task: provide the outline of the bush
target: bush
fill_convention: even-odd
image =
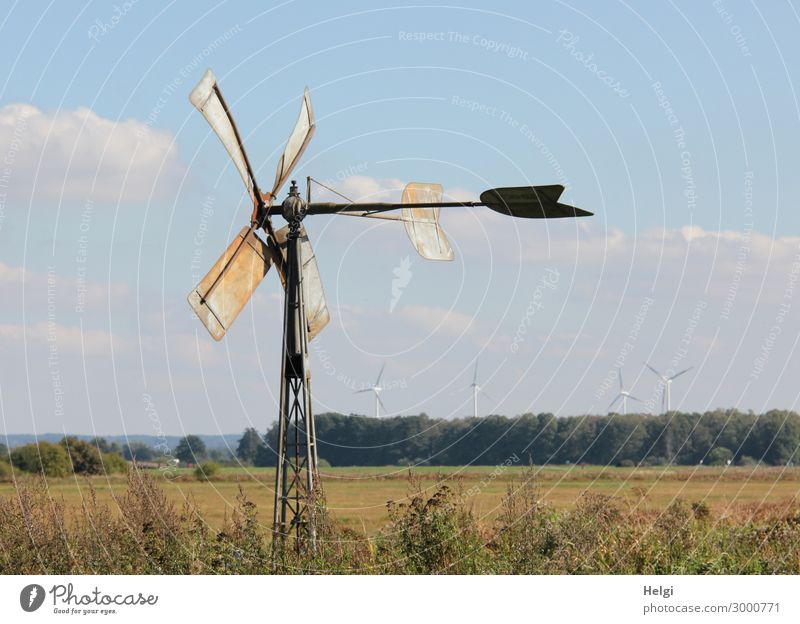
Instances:
[[[217,474],[220,470],[220,466],[218,463],[211,461],[206,461],[201,463],[195,468],[194,473],[195,477],[199,480],[205,480]]]
[[[104,473],[100,452],[97,447],[86,441],[70,436],[62,439],[59,444],[67,451],[72,467],[72,471],[77,474],[99,475]]]
[[[6,480],[11,478],[12,474],[12,470],[10,464],[4,460],[0,460],[0,480]]]
[[[128,464],[120,454],[116,453],[102,453],[101,458],[103,467],[106,474],[121,473],[127,472]]]
[[[707,463],[710,465],[727,465],[731,460],[733,455],[730,449],[723,447],[714,447],[709,453],[707,457]]]
[[[49,477],[63,477],[69,475],[72,471],[70,458],[63,446],[43,441],[38,443],[32,443],[14,449],[11,453],[11,462],[14,467],[27,472],[42,474]]]

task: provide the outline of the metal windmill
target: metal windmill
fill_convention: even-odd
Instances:
[[[642,402],[642,400],[630,394],[630,392],[624,389],[622,374],[622,369],[620,368],[618,372],[619,388],[619,393],[609,405],[608,410],[609,410],[622,398],[622,414],[627,415],[627,403],[629,399],[639,402]]]
[[[662,408],[664,408],[664,413],[669,413],[671,408],[671,385],[676,378],[691,370],[694,367],[690,367],[670,376],[665,375],[660,372],[647,363],[645,362],[646,367],[659,377],[664,387],[662,394]]]
[[[387,412],[386,408],[381,399],[379,394],[385,389],[380,384],[385,367],[385,363],[384,363],[376,380],[372,386],[355,391],[357,394],[369,392],[374,393],[375,399],[375,417],[380,418],[380,408],[382,407],[386,413]]]
[[[309,215],[339,214],[401,221],[415,249],[426,259],[451,260],[454,254],[438,221],[440,208],[485,206],[504,215],[526,218],[554,218],[588,216],[592,213],[557,202],[565,187],[558,185],[491,189],[482,193],[478,202],[444,202],[441,184],[410,183],[404,189],[400,203],[311,202],[311,177],[307,178],[307,195],[303,199],[293,179],[285,201],[276,206],[272,204],[305,150],[316,128],[308,88],[303,94],[299,116],[279,160],[274,182],[268,193],[261,193],[240,135],[212,71],[208,70],[190,94],[189,100],[201,112],[228,151],[254,205],[249,226],[244,227],[208,273],[187,297],[190,305],[215,340],[220,340],[273,264],[285,290],[278,435],[273,524],[274,535],[281,538],[293,534],[315,540],[313,503],[318,480],[316,436],[312,411],[308,343],[325,327],[330,318],[314,253],[302,221]],[[276,231],[271,218],[281,216],[288,224]],[[263,230],[263,240],[256,232]]]

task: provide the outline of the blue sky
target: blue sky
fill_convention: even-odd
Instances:
[[[617,367],[648,410],[659,411],[658,387],[644,360],[663,370],[694,369],[673,386],[673,407],[690,410],[796,408],[800,311],[795,299],[800,247],[796,168],[800,113],[797,97],[798,9],[788,2],[568,3],[472,3],[451,7],[372,3],[150,3],[13,3],[0,22],[0,51],[8,69],[0,82],[0,250],[0,278],[5,294],[0,309],[0,407],[5,431],[148,432],[236,432],[249,425],[264,429],[275,417],[281,308],[277,280],[270,275],[223,342],[215,344],[189,310],[184,297],[248,218],[245,192],[225,152],[186,96],[208,66],[214,69],[241,130],[262,186],[267,186],[308,84],[319,128],[296,174],[314,176],[357,198],[398,198],[406,181],[439,181],[454,198],[470,198],[494,186],[564,183],[566,200],[596,213],[590,220],[553,222],[509,220],[483,209],[445,211],[441,220],[457,255],[453,263],[430,263],[417,256],[399,224],[335,217],[308,219],[333,320],[311,347],[316,411],[372,412],[370,395],[353,395],[386,365],[388,411],[450,417],[470,413],[469,385],[476,357],[488,396],[481,398],[480,412],[604,413],[614,394]],[[410,261],[410,281],[390,313],[392,278],[406,256]]]

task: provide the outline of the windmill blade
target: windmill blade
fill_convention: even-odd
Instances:
[[[218,341],[223,337],[272,265],[273,254],[268,244],[263,242],[251,228],[243,228],[208,273],[188,296],[188,303],[214,339]],[[217,284],[212,293],[210,289],[212,284]]]
[[[285,148],[279,160],[272,192],[273,197],[277,194],[281,187],[286,181],[305,150],[312,137],[315,130],[315,125],[309,90],[306,86],[304,93],[299,116],[286,144]]]
[[[623,395],[621,394],[619,394],[609,405],[607,409],[607,411],[610,411],[613,406],[621,399]]]
[[[647,363],[645,361],[645,366],[663,380],[665,378],[662,374]]]
[[[687,372],[691,370],[692,370],[693,367],[690,367],[676,374],[669,378],[671,380],[673,380]]]
[[[385,369],[386,364],[384,363],[382,367],[375,383],[374,386],[379,386],[380,382],[381,379]]]
[[[618,372],[619,387],[621,392],[623,390],[623,386],[622,369],[620,368]]]
[[[481,388],[478,389],[478,390],[480,394],[484,395],[484,396],[492,401],[498,402],[497,401],[492,395],[491,395]]]
[[[330,316],[327,305],[321,278],[313,249],[304,226],[301,225],[299,238],[302,262],[302,280],[304,291],[305,310],[307,322],[307,333],[309,342],[320,333],[330,320]],[[275,239],[281,251],[282,258],[286,261],[287,247],[287,240],[289,229],[288,225],[275,232]],[[280,278],[284,288],[286,287],[284,271],[279,271]]]
[[[440,211],[439,207],[403,207],[401,211],[402,219],[408,236],[418,253],[424,258],[431,260],[442,260],[451,261],[454,257],[454,253],[444,232],[438,222]],[[426,183],[409,183],[403,190],[401,202],[405,204],[420,204],[441,203],[443,195],[443,188],[440,184]]]
[[[388,410],[381,399],[379,394],[376,393],[376,396],[377,400],[384,412],[384,414],[388,414]]]
[[[251,200],[255,202],[260,200],[253,172],[233,118],[218,86],[216,78],[211,69],[208,69],[189,95],[190,102],[200,111],[219,138],[232,159],[235,166],[241,176]]]
[[[363,389],[354,391],[355,394],[370,392],[374,390],[371,388],[367,388]]]
[[[639,398],[629,394],[628,397],[630,399],[638,402],[643,403],[643,400]]]
[[[505,215],[522,218],[559,218],[591,216],[590,212],[571,206],[556,202],[563,191],[562,185],[550,185],[546,186],[510,187],[491,189],[483,192],[480,197],[481,202],[492,210]]]

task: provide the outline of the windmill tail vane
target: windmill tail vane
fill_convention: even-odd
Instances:
[[[326,214],[388,219],[402,222],[412,245],[424,259],[452,261],[454,252],[439,222],[441,208],[485,207],[510,217],[537,219],[589,216],[593,213],[558,202],[565,188],[560,185],[501,187],[482,192],[479,201],[445,201],[441,184],[412,182],[405,186],[399,203],[311,202],[311,177],[305,199],[291,176],[316,130],[309,89],[303,93],[299,115],[278,161],[272,189],[262,194],[238,129],[213,73],[209,68],[189,95],[190,102],[204,117],[225,148],[241,178],[254,207],[249,220],[205,276],[188,295],[189,305],[215,340],[221,340],[273,265],[284,290],[284,316],[273,525],[274,541],[282,544],[288,536],[295,536],[298,549],[303,543],[315,548],[314,508],[318,483],[316,436],[312,410],[308,345],[331,321],[316,257],[303,221],[308,216]],[[289,193],[278,206],[274,202],[286,182],[291,180]],[[287,223],[276,230],[271,220],[280,215]]]

